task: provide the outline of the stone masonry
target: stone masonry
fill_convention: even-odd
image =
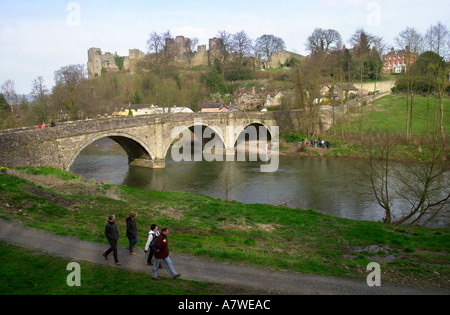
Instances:
[[[154,115],[135,117],[122,117],[61,123],[52,129],[48,127],[40,130],[36,127],[30,127],[0,131],[0,166],[12,167],[19,166],[38,166],[53,167],[63,170],[68,170],[82,150],[97,140],[107,137],[117,142],[127,152],[130,165],[152,168],[165,168],[165,159],[171,145],[176,138],[171,135],[175,127],[185,127],[190,128],[200,124],[205,127],[209,127],[219,136],[227,155],[235,155],[235,144],[239,135],[247,126],[255,124],[265,126],[271,134],[274,127],[278,125],[273,113],[238,113],[207,114],[203,113]],[[236,127],[237,134],[227,135],[227,126]]]

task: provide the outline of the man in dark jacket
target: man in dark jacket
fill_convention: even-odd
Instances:
[[[152,280],[160,280],[157,276],[157,271],[160,264],[164,261],[168,268],[171,274],[172,278],[177,278],[182,276],[176,272],[169,256],[168,241],[167,237],[169,230],[166,226],[162,231],[156,242],[155,246],[160,250],[154,254],[155,258],[153,267],[152,272]]]
[[[117,243],[119,238],[119,233],[117,227],[115,223],[115,215],[109,215],[109,220],[106,224],[105,229],[105,235],[107,238],[110,245],[110,248],[106,251],[103,254],[103,255],[107,261],[108,257],[108,255],[112,252],[113,252],[114,260],[115,260],[115,264],[119,266],[121,265],[118,259],[117,247]]]

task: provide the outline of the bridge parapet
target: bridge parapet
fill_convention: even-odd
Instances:
[[[83,149],[95,141],[106,137],[110,138],[120,144],[128,154],[130,164],[140,166],[159,168],[164,167],[166,155],[170,146],[175,139],[172,138],[172,130],[176,127],[183,126],[190,128],[199,122],[206,127],[213,127],[222,131],[224,146],[227,152],[234,150],[235,138],[227,139],[226,126],[240,126],[245,127],[252,124],[260,124],[266,126],[270,133],[272,127],[277,126],[276,114],[269,112],[233,112],[229,113],[202,113],[153,115],[134,117],[128,117],[106,118],[59,123],[54,128],[48,127],[40,130],[36,127],[30,127],[0,131],[0,166],[48,166],[65,170],[69,170],[73,162]]]

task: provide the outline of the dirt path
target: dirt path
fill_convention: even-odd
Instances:
[[[357,280],[341,279],[330,277],[303,274],[251,267],[233,265],[205,260],[193,257],[171,253],[171,258],[177,271],[182,274],[183,279],[224,284],[239,289],[239,292],[260,292],[264,294],[283,294],[332,295],[336,294],[343,295],[387,295],[398,294],[413,295],[436,294],[450,294],[450,290],[442,289],[428,289],[396,286],[382,283],[381,287],[371,288],[367,286],[366,279]],[[5,221],[0,219],[0,241],[45,252],[51,255],[65,258],[75,261],[87,261],[98,264],[114,266],[112,256],[107,262],[101,254],[107,249],[106,245],[82,241],[69,237],[59,236],[43,231],[24,226],[16,222]],[[123,267],[116,267],[151,274],[151,267],[146,265],[146,255],[140,250],[136,256],[130,256],[126,248],[119,248],[119,258]],[[169,276],[164,267],[158,272],[162,276]]]

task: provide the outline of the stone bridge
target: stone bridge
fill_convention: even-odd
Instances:
[[[174,128],[181,127],[186,127],[192,131],[201,125],[202,129],[210,128],[220,139],[227,155],[235,154],[235,145],[240,133],[244,131],[248,126],[265,126],[272,137],[278,126],[276,114],[269,112],[265,113],[257,112],[235,112],[233,113],[204,113],[153,115],[149,116],[110,118],[59,123],[55,128],[47,128],[39,130],[37,126],[0,131],[0,166],[46,166],[68,171],[81,151],[95,141],[104,138],[109,138],[115,141],[127,152],[130,165],[152,168],[164,168],[166,156],[172,144],[180,135],[173,132]],[[235,132],[228,132],[231,126]]]

